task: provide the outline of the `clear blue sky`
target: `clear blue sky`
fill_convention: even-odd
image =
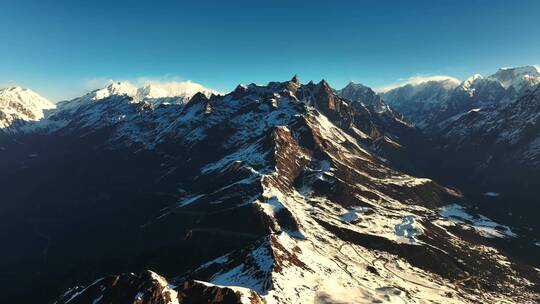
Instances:
[[[134,79],[140,77],[193,80],[209,87],[223,91],[231,90],[239,83],[265,83],[271,80],[285,80],[297,72],[303,81],[325,78],[338,89],[352,79],[376,88],[415,75],[450,75],[462,79],[474,73],[490,73],[502,66],[540,64],[540,1],[476,1],[472,0],[398,1],[207,1],[102,1],[0,0],[0,86],[15,84],[29,87],[52,100],[75,97],[104,79]]]

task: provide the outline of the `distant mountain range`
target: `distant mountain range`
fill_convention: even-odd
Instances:
[[[477,108],[492,108],[502,103],[512,102],[527,91],[535,88],[540,82],[540,72],[536,66],[526,66],[515,68],[501,68],[494,74],[486,77],[476,74],[461,82],[453,78],[449,78],[409,84],[386,91],[381,94],[384,100],[401,112],[417,125],[421,127],[436,128],[439,124],[452,117]]]
[[[27,89],[13,88],[1,90],[2,131],[0,137],[0,189],[4,200],[0,210],[0,235],[4,246],[0,254],[2,301],[10,303],[312,303],[420,303],[534,303],[540,301],[540,227],[536,218],[540,208],[534,191],[540,184],[540,136],[539,121],[540,89],[536,67],[502,69],[487,78],[476,76],[462,82],[446,79],[404,86],[379,94],[364,85],[352,83],[336,91],[326,81],[303,83],[295,76],[290,81],[243,85],[224,95],[195,84],[179,87],[146,86],[139,89],[127,83],[115,83],[75,99],[54,105]]]

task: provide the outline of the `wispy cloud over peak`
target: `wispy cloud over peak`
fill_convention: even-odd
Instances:
[[[186,93],[186,91],[206,91],[215,93],[219,93],[218,91],[210,89],[196,82],[184,79],[177,76],[166,75],[162,76],[156,77],[145,76],[130,78],[118,79],[114,79],[110,77],[99,77],[88,79],[84,81],[84,91],[88,92],[106,87],[113,83],[119,83],[117,82],[125,83],[138,88],[151,88],[177,94]]]
[[[379,87],[375,89],[378,92],[383,93],[396,88],[404,86],[409,84],[412,85],[417,85],[428,82],[433,81],[437,81],[441,82],[446,81],[453,85],[458,85],[461,81],[454,77],[445,75],[441,75],[423,76],[417,75],[419,76],[413,76],[408,78],[404,78],[400,79],[396,82],[385,86]]]

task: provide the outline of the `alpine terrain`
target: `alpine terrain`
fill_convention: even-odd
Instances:
[[[140,88],[120,81],[72,100],[51,104],[28,89],[12,88],[1,90],[0,183],[3,204],[0,211],[2,303],[101,303],[540,303],[540,233],[537,220],[538,200],[531,189],[538,185],[540,162],[540,77],[535,67],[503,69],[488,77],[475,76],[460,83],[453,79],[405,86],[380,94],[365,85],[352,83],[337,91],[325,81],[302,84],[297,76],[288,81],[243,85],[224,95],[202,87],[147,86]]]

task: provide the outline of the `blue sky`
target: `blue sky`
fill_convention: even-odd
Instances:
[[[338,88],[353,80],[376,88],[414,76],[448,75],[463,79],[474,73],[488,74],[503,66],[540,64],[540,1],[443,1],[213,1],[52,1],[0,0],[0,86],[15,84],[31,88],[53,101],[77,96],[111,79],[191,80],[221,91],[233,89],[239,83],[265,83],[271,80],[286,80],[297,72],[303,81],[325,79]]]

